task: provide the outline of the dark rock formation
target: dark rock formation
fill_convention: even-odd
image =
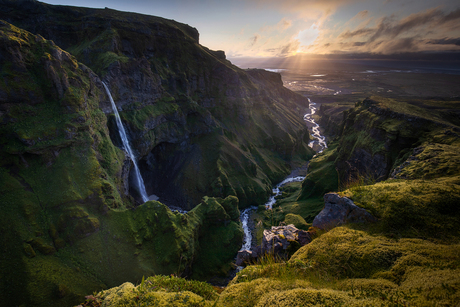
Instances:
[[[351,200],[346,197],[341,197],[335,193],[328,193],[324,195],[325,206],[323,210],[317,215],[313,221],[313,227],[324,230],[329,229],[348,223],[373,222],[377,221],[375,217],[374,217],[364,209],[357,206]]]
[[[34,1],[25,6],[14,1],[4,0],[0,4],[0,18],[53,41],[101,76],[109,86],[118,107],[140,165],[148,193],[158,195],[162,201],[188,209],[198,204],[204,195],[223,197],[229,195],[238,196],[241,207],[260,204],[270,193],[272,183],[281,180],[290,170],[292,161],[306,158],[314,153],[306,146],[310,137],[301,118],[308,103],[305,98],[284,88],[279,74],[258,70],[243,71],[226,60],[224,52],[211,50],[198,44],[198,30],[183,24],[162,18],[107,9],[92,9],[49,5]],[[99,99],[99,106],[108,117],[109,127],[113,126],[108,98]],[[56,80],[50,66],[49,77],[55,81],[57,95],[62,94],[66,86],[65,80]],[[111,138],[117,146],[117,129],[110,129]],[[125,167],[121,178],[131,178],[126,173],[132,167]],[[129,195],[139,199],[132,188]],[[118,190],[126,196],[125,189]],[[102,89],[100,82],[94,84]]]
[[[259,257],[269,254],[281,257],[287,257],[295,252],[299,248],[311,242],[312,240],[312,234],[308,231],[300,230],[291,224],[286,226],[274,226],[269,230],[264,230],[262,241],[262,244],[258,246],[252,251],[244,250],[238,252],[236,263],[239,266],[251,263]]]

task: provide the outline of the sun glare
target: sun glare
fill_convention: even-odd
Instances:
[[[312,24],[309,28],[299,32],[296,38],[300,43],[300,48],[304,48],[309,46],[312,45],[319,35],[319,30],[317,25],[316,24]]]

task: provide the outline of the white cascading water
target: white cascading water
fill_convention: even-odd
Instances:
[[[250,207],[243,210],[240,216],[240,218],[244,232],[244,239],[242,248],[239,250],[249,250],[251,249],[252,241],[252,236],[251,231],[248,224],[249,220],[249,216],[251,211],[256,209],[256,207]]]
[[[320,153],[325,149],[327,148],[325,137],[321,135],[319,126],[314,120],[312,116],[316,113],[317,108],[316,107],[316,103],[311,101],[309,98],[307,98],[309,102],[309,108],[311,112],[309,115],[308,113],[304,115],[304,120],[312,125],[313,125],[311,129],[312,131],[312,136],[316,139],[309,143],[309,147],[312,148],[316,142],[320,147],[320,150],[317,152]]]
[[[143,202],[147,202],[149,199],[148,195],[146,191],[144,182],[139,170],[136,159],[130,146],[129,141],[120,117],[116,106],[109,90],[106,84],[103,81],[102,83],[110,100],[115,116],[118,129],[123,145],[123,147],[132,161],[134,166],[135,174],[136,179],[138,187],[138,191],[143,199]]]
[[[317,109],[316,107],[316,103],[312,102],[308,97],[309,104],[310,114],[304,114],[304,120],[312,126],[311,130],[312,136],[316,139],[309,143],[309,147],[313,148],[315,143],[319,145],[318,153],[320,153],[327,148],[325,137],[321,135],[319,126],[314,120],[312,116],[314,115]],[[241,213],[240,218],[244,232],[244,238],[243,245],[240,251],[245,250],[250,250],[252,243],[252,234],[248,224],[251,211],[256,209],[256,207],[247,208]],[[303,176],[298,176],[296,177],[289,177],[284,180],[280,183],[275,186],[272,190],[273,194],[265,205],[265,209],[271,209],[276,202],[275,196],[280,195],[280,187],[287,183],[292,182],[301,182],[306,178]]]

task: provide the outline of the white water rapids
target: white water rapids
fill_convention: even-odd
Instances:
[[[307,124],[308,127],[311,127],[311,133],[314,139],[314,140],[309,143],[309,147],[313,148],[316,143],[319,149],[317,152],[320,153],[327,148],[325,137],[321,135],[320,128],[313,118],[313,115],[317,112],[316,103],[312,102],[308,97],[310,113],[305,114],[303,119]],[[240,218],[244,232],[244,238],[243,245],[240,250],[250,250],[252,245],[252,235],[251,230],[249,226],[249,218],[251,211],[257,209],[257,207],[250,207],[243,210],[240,216]],[[303,176],[298,176],[294,177],[288,176],[287,178],[275,186],[272,190],[273,194],[265,204],[265,209],[271,209],[276,202],[275,196],[280,195],[280,187],[287,183],[294,182],[301,182],[306,178]]]
[[[138,192],[139,192],[142,198],[143,202],[147,202],[149,199],[145,186],[144,182],[137,164],[136,158],[130,146],[129,141],[120,117],[116,106],[109,90],[106,84],[102,82],[108,96],[112,105],[112,108],[114,112],[119,133],[123,144],[123,148],[127,153],[129,157],[132,161],[134,166],[135,176],[137,183]]]

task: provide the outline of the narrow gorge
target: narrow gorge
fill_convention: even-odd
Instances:
[[[309,107],[309,113],[304,114],[303,118],[313,138],[308,145],[318,153],[320,153],[327,148],[326,138],[321,134],[320,127],[313,118],[313,115],[317,112],[316,103],[311,101],[308,97]],[[251,212],[257,209],[257,207],[250,207],[242,211],[240,218],[244,233],[244,241],[240,251],[251,250],[253,246],[254,235],[250,229],[254,227],[253,222],[250,221]],[[286,184],[292,182],[301,182],[305,180],[306,176],[297,176],[299,172],[295,170],[281,182],[272,188],[272,194],[264,205],[267,210],[272,210],[273,206],[276,202],[276,197],[281,195],[280,188]]]
[[[199,44],[197,30],[186,25],[156,17],[110,10],[55,6],[33,1],[20,2],[4,0],[0,4],[1,67],[3,79],[0,85],[1,158],[2,248],[1,275],[6,277],[0,291],[6,304],[66,306],[77,303],[87,294],[155,274],[176,274],[202,280],[225,276],[232,267],[232,262],[243,241],[244,234],[239,222],[240,210],[262,203],[270,194],[273,183],[281,180],[294,168],[304,164],[315,153],[308,146],[310,136],[301,117],[308,106],[307,99],[285,88],[279,74],[257,69],[241,70],[229,62],[222,51],[213,51]],[[145,201],[152,194],[159,196],[160,201]],[[187,213],[171,211],[168,206]]]

